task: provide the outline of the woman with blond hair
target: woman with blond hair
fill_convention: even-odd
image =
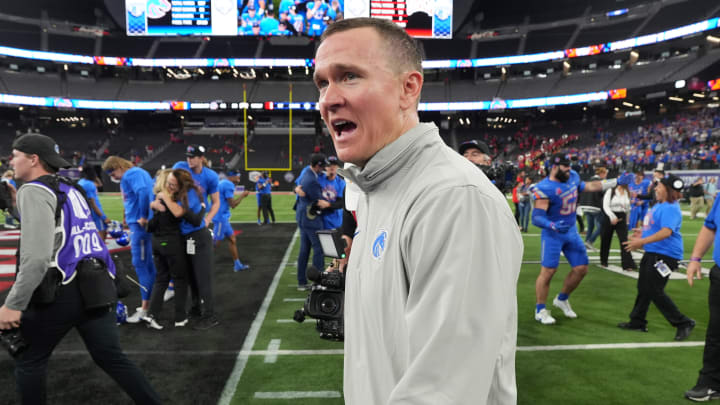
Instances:
[[[177,328],[187,325],[186,303],[188,286],[188,269],[185,251],[185,240],[181,233],[181,222],[186,221],[195,226],[202,224],[204,213],[204,207],[197,213],[182,207],[188,207],[188,191],[197,192],[197,187],[192,179],[185,176],[173,177],[173,170],[168,169],[159,171],[153,190],[156,197],[149,207],[153,210],[153,216],[148,225],[148,232],[152,233],[153,256],[155,261],[157,273],[147,316],[143,318],[151,328],[159,330],[163,328],[156,320],[162,310],[164,294],[172,277],[176,291],[174,324]]]

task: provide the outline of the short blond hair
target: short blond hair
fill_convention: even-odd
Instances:
[[[4,178],[8,177],[10,178],[14,177],[14,171],[12,170],[8,170],[4,172],[2,176]]]
[[[126,170],[131,168],[134,166],[133,163],[126,159],[114,155],[108,157],[105,161],[102,166],[102,170],[107,172],[109,170],[123,169]]]

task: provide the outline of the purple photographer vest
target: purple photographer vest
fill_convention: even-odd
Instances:
[[[60,225],[56,227],[55,234],[61,233],[61,245],[55,254],[51,263],[51,267],[56,267],[63,275],[62,285],[70,283],[74,278],[76,274],[75,270],[78,263],[85,258],[92,257],[99,259],[106,263],[111,277],[115,278],[115,267],[105,243],[100,238],[88,204],[83,195],[75,188],[62,182],[58,183],[60,191],[66,195],[60,215]],[[57,196],[57,193],[45,184],[38,181],[31,182],[47,189]]]

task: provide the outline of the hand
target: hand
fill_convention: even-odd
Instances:
[[[619,219],[618,218],[615,218],[611,219],[611,221],[612,225],[616,225],[619,221]]]
[[[167,197],[164,192],[160,191],[156,196],[157,201],[158,200],[165,201],[165,200]]]
[[[146,218],[139,218],[138,221],[137,221],[140,226],[144,227],[146,226],[148,221],[147,220]]]
[[[16,328],[20,326],[21,320],[22,311],[13,310],[3,305],[0,309],[0,330],[6,330]]]
[[[557,232],[563,234],[568,232],[571,226],[572,225],[568,223],[564,220],[560,220],[560,221],[550,223],[550,227],[552,230]]]
[[[686,274],[688,284],[692,287],[694,283],[694,279],[702,280],[701,264],[700,262],[690,261],[687,267]]]
[[[243,197],[247,197],[250,193],[250,191],[249,190],[245,190],[242,194]]]
[[[317,202],[317,206],[322,209],[325,209],[330,207],[330,203],[328,201],[324,200],[318,200]]]
[[[166,209],[165,205],[160,202],[160,200],[154,200],[150,205],[151,209],[155,210],[159,212],[164,212],[167,210]]]
[[[624,249],[629,252],[636,250],[644,246],[642,239],[638,237],[637,238],[635,234],[628,240],[629,241],[623,242]]]

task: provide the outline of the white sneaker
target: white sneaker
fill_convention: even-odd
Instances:
[[[535,313],[535,320],[540,322],[540,323],[544,325],[548,325],[555,324],[555,319],[551,316],[550,311],[549,311],[545,308],[544,308],[538,312]]]
[[[166,289],[165,293],[164,291],[163,301],[166,302],[167,302],[174,298],[175,294],[175,291],[172,289]]]
[[[174,324],[175,327],[183,327],[187,325],[189,321],[187,318],[181,321],[176,321]]]
[[[140,322],[143,318],[147,316],[147,311],[143,310],[142,307],[138,307],[133,315],[128,317],[126,321],[128,323],[130,323],[135,324]]]
[[[587,250],[592,251],[597,251],[597,249],[590,243],[586,241],[585,240],[584,244]]]
[[[563,301],[559,300],[556,295],[553,301],[553,306],[554,306],[562,310],[565,316],[569,318],[577,318],[577,314],[573,311],[569,303],[569,300],[565,300]]]
[[[141,319],[144,321],[148,323],[147,327],[153,329],[158,330],[162,330],[163,326],[158,323],[157,322],[153,316],[146,316]]]

